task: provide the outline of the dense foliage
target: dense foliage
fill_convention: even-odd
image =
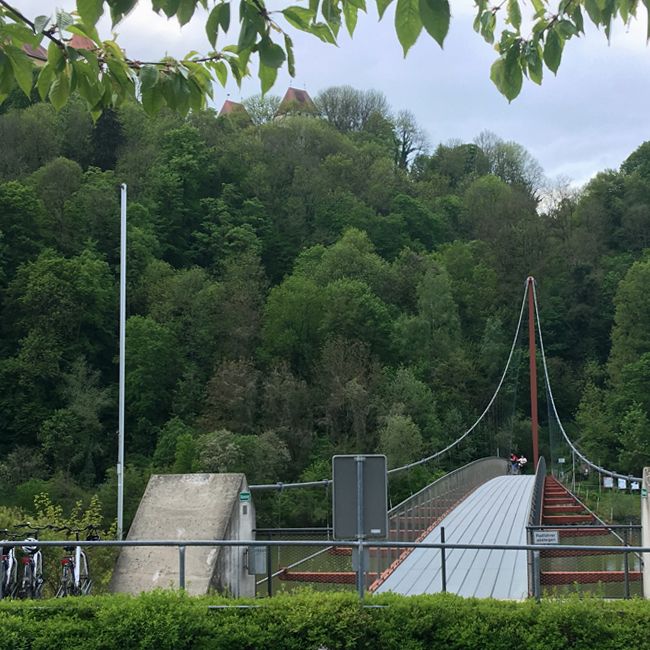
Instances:
[[[129,103],[93,122],[76,99],[58,114],[45,102],[19,108],[20,96],[0,118],[0,293],[2,301],[0,364],[0,492],[3,504],[30,508],[34,495],[44,491],[65,505],[98,491],[106,513],[114,512],[117,402],[119,231],[119,182],[129,184],[127,357],[126,380],[127,517],[132,514],[150,472],[245,471],[251,482],[324,478],[332,453],[385,451],[392,465],[410,461],[453,440],[480,413],[498,381],[508,351],[526,276],[533,273],[539,282],[543,325],[559,412],[592,459],[624,471],[636,471],[649,460],[650,300],[646,289],[650,275],[650,143],[643,144],[618,170],[599,173],[581,193],[544,188],[540,167],[522,147],[484,132],[474,143],[439,145],[432,154],[417,153],[425,145],[415,122],[392,117],[384,99],[349,89],[326,90],[317,100],[324,118],[292,116],[255,125],[236,116],[218,118],[213,111],[148,118],[138,104]],[[276,515],[286,522],[324,521],[323,495],[296,496]],[[521,391],[514,445],[528,454],[525,392]],[[478,437],[462,449],[466,458],[494,452],[493,444]],[[404,479],[411,488],[437,470],[430,467]]]
[[[649,609],[646,601],[609,601],[585,599],[518,603],[489,600],[464,599],[449,595],[407,597],[391,595],[370,598],[368,602],[380,608],[361,608],[355,594],[306,593],[299,595],[279,596],[256,604],[256,609],[208,610],[209,604],[236,604],[216,597],[190,598],[181,593],[155,592],[134,598],[121,595],[45,602],[38,609],[27,603],[3,601],[0,605],[0,649],[8,650],[87,648],[196,649],[315,649],[319,648],[340,649],[430,650],[434,648],[508,650],[515,644],[531,650],[577,650],[634,648],[640,650],[650,648],[647,633]]]

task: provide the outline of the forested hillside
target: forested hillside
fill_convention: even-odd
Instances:
[[[526,275],[537,277],[545,338],[559,413],[585,451],[613,469],[636,472],[650,460],[650,258],[643,251],[650,243],[650,143],[642,144],[617,171],[602,171],[581,193],[545,190],[541,168],[522,147],[484,132],[475,142],[441,145],[423,154],[423,135],[408,112],[393,117],[385,100],[375,94],[332,88],[317,98],[322,117],[294,115],[271,121],[273,101],[249,101],[253,123],[239,114],[221,117],[211,110],[181,118],[165,111],[152,120],[134,103],[104,114],[95,125],[75,100],[57,114],[49,104],[3,105],[0,120],[0,269],[2,342],[0,364],[0,500],[29,509],[34,495],[44,491],[65,505],[98,491],[108,513],[114,513],[118,369],[119,182],[129,186],[126,403],[127,513],[132,513],[150,472],[245,471],[251,482],[324,478],[333,452],[386,452],[392,465],[412,460],[453,440],[481,411],[497,383],[510,346]],[[323,495],[295,498],[282,514],[283,522],[321,521]],[[521,403],[518,446],[527,451],[526,403]],[[495,452],[478,439],[464,453]]]

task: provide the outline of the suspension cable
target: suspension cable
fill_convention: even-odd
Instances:
[[[388,474],[399,472],[417,466],[424,464],[440,456],[455,446],[468,436],[478,425],[482,421],[494,402],[499,392],[507,374],[517,344],[525,307],[527,295],[527,283],[524,292],[517,326],[508,358],[502,375],[495,391],[487,405],[474,424],[459,437],[443,449],[431,455],[414,462],[395,468],[388,470]]]
[[[419,460],[405,465],[388,470],[388,474],[400,472],[426,463],[440,456],[454,447],[468,436],[478,425],[483,419],[494,402],[502,386],[511,363],[518,340],[524,313],[527,295],[527,285],[526,283],[521,305],[517,326],[507,361],[502,375],[495,391],[487,405],[473,425],[454,441],[443,449]],[[287,483],[279,482],[271,484],[255,485],[250,485],[249,489],[254,491],[263,490],[277,490],[281,491],[288,488],[313,487],[327,488],[331,483],[331,479],[325,479],[318,481]]]
[[[542,357],[547,393],[552,410],[561,432],[565,440],[573,452],[586,464],[601,474],[607,475],[614,478],[642,482],[642,478],[629,475],[625,475],[608,470],[590,461],[574,444],[568,436],[559,417],[551,388],[544,347],[541,328],[539,311],[537,302],[536,285],[534,279],[532,284],[537,326],[539,336],[540,348],[540,352]]]

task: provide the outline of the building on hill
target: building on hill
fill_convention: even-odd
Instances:
[[[318,111],[315,105],[307,91],[289,87],[282,100],[276,112],[275,119],[281,119],[289,115],[313,116],[317,115]]]
[[[217,117],[224,117],[226,116],[252,124],[252,120],[244,104],[226,99]]]
[[[45,48],[40,45],[33,47],[27,44],[22,45],[22,51],[29,57],[34,60],[34,63],[38,66],[44,65],[47,61],[47,52]]]

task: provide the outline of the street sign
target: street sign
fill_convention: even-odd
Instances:
[[[332,458],[333,476],[332,492],[333,510],[333,534],[335,539],[357,539],[359,514],[363,523],[361,534],[366,538],[382,539],[387,537],[388,526],[387,509],[387,472],[386,457],[382,455],[337,455]],[[357,512],[360,506],[361,512]]]
[[[643,497],[647,497],[648,493],[646,488],[641,488],[641,496]]]
[[[242,502],[249,502],[251,499],[251,493],[247,491],[243,491],[239,493],[239,500]]]
[[[559,531],[541,530],[534,530],[533,533],[533,544],[538,545],[546,545],[559,544]]]
[[[563,457],[561,457],[557,459],[558,464],[565,464],[565,458]]]

